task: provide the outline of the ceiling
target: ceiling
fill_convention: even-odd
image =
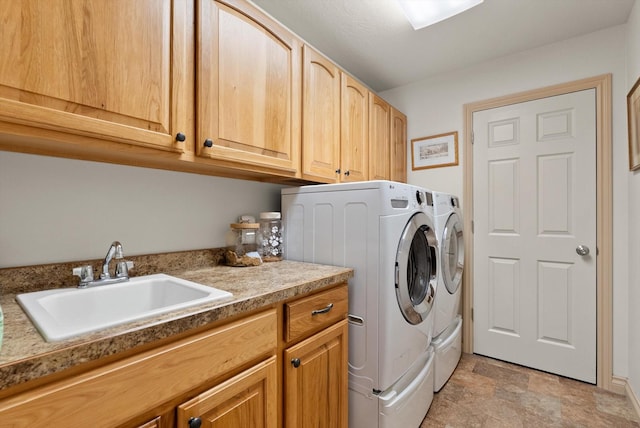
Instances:
[[[469,66],[481,62],[625,23],[636,0],[488,0],[464,13],[426,28],[415,31],[405,18],[403,12],[394,0],[251,0],[256,4],[349,72],[378,92],[410,83],[437,74]]]

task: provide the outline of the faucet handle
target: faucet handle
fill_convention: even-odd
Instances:
[[[72,272],[74,276],[80,276],[80,286],[90,282],[94,280],[93,275],[93,266],[89,265],[73,268]]]
[[[127,261],[121,260],[123,261],[119,261],[116,265],[116,268],[115,275],[117,278],[128,277],[128,270],[134,267],[134,265],[133,261]]]

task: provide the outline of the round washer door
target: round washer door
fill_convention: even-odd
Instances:
[[[443,274],[444,285],[450,294],[454,294],[458,289],[461,283],[464,264],[464,245],[462,224],[457,214],[453,213],[449,217],[446,222],[443,234],[442,253],[441,267]]]
[[[423,213],[416,213],[406,225],[399,243],[396,257],[395,270],[395,283],[397,300],[404,318],[411,324],[416,325],[422,322],[430,312],[433,305],[436,290],[437,254],[437,241],[432,224],[427,216]]]

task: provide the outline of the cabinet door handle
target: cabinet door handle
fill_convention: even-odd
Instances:
[[[348,170],[346,171],[345,171],[344,175],[347,176],[351,175],[350,174],[350,171]]]
[[[213,141],[210,139],[206,139],[204,142],[204,146],[207,147],[211,148],[213,145]]]
[[[341,173],[341,169],[339,168],[335,170],[336,175],[337,174],[340,174]]]
[[[192,417],[188,420],[188,424],[189,428],[200,428],[202,424],[201,418],[197,417]]]
[[[317,310],[313,310],[311,313],[312,316],[320,314],[328,313],[333,307],[334,306],[333,303],[329,303],[325,308]]]
[[[294,368],[298,368],[300,366],[301,362],[299,358],[295,358],[291,360],[291,364],[292,364]]]
[[[179,131],[176,135],[175,139],[180,142],[184,142],[186,139],[186,135],[184,133],[180,132]]]

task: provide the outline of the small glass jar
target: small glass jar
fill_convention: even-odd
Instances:
[[[247,252],[255,251],[256,245],[256,235],[259,225],[258,223],[232,223],[230,226],[232,232],[232,236],[230,240],[227,244],[233,249],[238,256],[244,256]]]
[[[260,212],[259,226],[257,237],[258,252],[262,258],[263,262],[268,262],[281,261],[283,258],[284,243],[283,236],[283,232],[280,212]]]

